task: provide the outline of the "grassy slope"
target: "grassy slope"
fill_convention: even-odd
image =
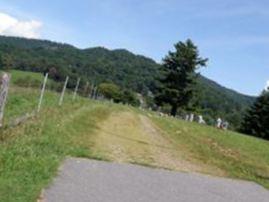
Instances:
[[[96,123],[102,120],[113,110],[118,111],[118,106],[111,107],[110,104],[98,103],[87,99],[79,98],[73,102],[70,95],[66,96],[62,107],[57,107],[57,102],[59,98],[59,94],[47,91],[45,97],[42,110],[40,114],[21,125],[14,128],[4,129],[0,130],[0,201],[35,201],[40,193],[41,189],[45,187],[55,174],[60,163],[64,157],[69,155],[73,156],[99,158],[97,153],[92,157],[91,146],[91,136],[96,128]],[[39,95],[39,90],[22,88],[11,85],[9,97],[6,110],[6,119],[11,119],[21,115],[25,112],[30,112],[36,109],[37,102]]]
[[[178,119],[160,117],[154,113],[145,112],[135,109],[111,114],[109,118],[99,127],[98,133],[93,137],[98,139],[93,146],[92,144],[93,151],[97,150],[105,158],[113,161],[135,163],[151,166],[183,171],[200,172],[213,175],[236,178],[254,181],[268,188],[269,188],[269,142],[263,140],[229,131],[223,131],[207,126],[194,123],[189,123]]]
[[[157,126],[163,131],[165,136],[173,141],[181,150],[189,160],[193,162],[210,166],[214,166],[222,170],[224,176],[226,176],[254,181],[260,183],[269,189],[269,142],[252,137],[229,131],[221,131],[214,128],[193,123],[188,123],[184,121],[177,120],[170,118],[163,118],[155,116],[150,117]],[[207,174],[212,174],[209,170]]]
[[[10,70],[11,78],[11,84],[9,90],[9,94],[5,111],[5,122],[7,123],[17,117],[25,114],[31,112],[36,109],[37,106],[40,93],[40,90],[31,88],[20,87],[20,85],[15,84],[21,79],[26,80],[30,83],[33,82],[37,83],[41,86],[44,77],[39,73],[34,73],[19,71],[12,70],[11,72]],[[47,83],[47,88],[49,88],[55,82],[49,79]],[[44,100],[44,104],[47,105],[52,101],[51,96],[49,98]]]
[[[78,98],[74,103],[71,99],[71,94],[65,97],[64,105],[60,108],[56,105],[60,95],[52,92],[46,92],[42,113],[28,121],[24,124],[17,127],[0,131],[0,201],[36,201],[41,189],[47,185],[55,174],[59,165],[65,156],[74,156],[94,158],[105,158],[106,156],[93,150],[95,146],[96,135],[100,130],[99,126],[101,122],[114,113],[126,111],[127,107],[105,103],[100,103],[81,98]],[[188,161],[200,164],[212,165],[224,171],[224,176],[237,177],[255,181],[269,188],[269,142],[231,132],[219,131],[213,128],[208,127],[167,118],[161,118],[153,115],[148,117],[160,128],[162,136],[171,142],[182,152]],[[12,118],[21,115],[23,110],[26,112],[31,111],[36,108],[39,91],[31,89],[17,87],[12,84],[7,107],[6,114],[8,118]],[[140,150],[141,144],[133,145],[137,150],[148,151],[144,143]],[[135,115],[143,113],[138,110],[130,110]],[[136,149],[132,149],[131,154],[140,158],[136,153]],[[128,128],[124,128],[124,134],[128,136]],[[139,158],[135,162],[142,163]],[[155,152],[163,153],[162,151],[153,150]],[[143,136],[138,136],[134,138],[143,138]],[[142,161],[143,165],[148,163]]]
[[[23,79],[27,78],[33,81],[37,81],[41,84],[42,83],[44,78],[42,74],[33,72],[28,72],[16,70],[12,70],[9,72],[12,76],[11,77],[11,83],[12,85],[16,85],[16,81],[20,80],[18,79]],[[48,87],[49,86],[56,83],[55,81],[49,79],[47,83]]]
[[[90,136],[93,132],[95,128],[95,123],[106,117],[110,110],[103,105],[81,100],[80,102],[66,104],[63,108],[57,109],[56,107],[43,109],[42,115],[34,118],[23,125],[15,128],[3,131],[1,135],[0,160],[0,168],[1,172],[0,181],[0,201],[35,201],[40,191],[49,181],[55,173],[62,159],[66,156],[92,157],[90,148],[91,142]],[[88,133],[88,136],[83,135]]]
[[[15,81],[21,78],[29,77],[35,79],[39,80],[41,82],[43,81],[43,77],[42,74],[39,73],[29,72],[15,70],[11,70],[10,73],[12,76],[12,83],[13,85]]]

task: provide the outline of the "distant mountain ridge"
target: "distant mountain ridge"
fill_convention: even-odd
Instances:
[[[17,37],[1,36],[0,34],[0,44],[4,44],[18,47],[26,49],[39,48],[77,48],[73,46],[65,43],[54,42],[49,40],[30,39],[27,38]]]
[[[46,71],[52,68],[55,69],[55,74],[53,79],[57,81],[63,81],[67,74],[71,77],[69,87],[73,87],[78,76],[82,78],[82,84],[88,81],[97,84],[103,82],[113,82],[120,86],[146,95],[150,91],[154,91],[156,77],[158,77],[160,64],[151,59],[141,55],[136,55],[127,50],[123,49],[110,50],[103,47],[99,47],[83,49],[79,49],[71,45],[63,43],[59,43],[46,40],[29,39],[13,37],[0,36],[0,68],[11,68],[29,71],[41,72]],[[197,101],[200,106],[200,111],[213,117],[220,116],[226,117],[233,122],[239,122],[241,115],[246,108],[253,102],[255,98],[251,96],[244,95],[233,90],[226,88],[207,78],[200,76],[198,82],[199,93],[197,96]]]

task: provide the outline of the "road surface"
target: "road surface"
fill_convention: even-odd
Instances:
[[[178,172],[150,168],[129,164],[121,164],[75,158],[68,158],[61,167],[58,175],[50,186],[42,192],[42,202],[152,202],[229,202],[269,202],[269,191],[262,187],[254,183],[245,181],[214,177],[199,174]]]

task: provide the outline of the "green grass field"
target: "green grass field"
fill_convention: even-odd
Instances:
[[[27,72],[16,70],[10,70],[11,78],[11,85],[13,85],[17,86],[21,84],[23,84],[25,88],[26,87],[33,85],[37,85],[34,87],[40,86],[42,83],[44,78],[42,74],[33,72]],[[52,80],[48,79],[48,80],[47,84],[49,88],[54,84],[54,85],[58,85]]]
[[[65,157],[69,156],[135,163],[157,167],[164,167],[168,169],[188,171],[189,168],[202,168],[201,172],[212,175],[217,175],[256,181],[269,189],[269,142],[259,139],[228,131],[224,132],[214,128],[193,123],[189,123],[171,118],[162,118],[151,112],[143,112],[135,108],[103,102],[99,102],[79,97],[73,102],[71,94],[66,95],[63,106],[58,107],[59,94],[51,91],[46,91],[41,113],[15,128],[5,128],[0,130],[0,201],[20,201],[25,202],[36,201],[40,194],[42,189],[48,185],[56,174],[59,166]],[[19,87],[15,82],[11,86],[5,114],[6,122],[27,112],[31,112],[36,109],[39,96],[39,90],[31,87]],[[34,77],[42,81],[42,75],[13,72],[12,79],[28,76]],[[186,164],[191,165],[182,169]],[[115,131],[115,124],[119,124]]]
[[[30,77],[31,79],[35,79],[39,81],[40,82],[44,81],[43,80],[43,75],[39,73],[30,72],[26,72],[17,70],[10,70],[10,72],[8,72],[12,75],[11,79],[12,77],[12,83],[14,84],[15,81],[19,79],[27,77],[28,78]]]
[[[193,123],[188,123],[184,121],[177,120],[170,118],[165,118],[155,117],[151,119],[165,132],[164,135],[173,140],[177,147],[182,149],[182,150],[189,160],[197,163],[215,167],[224,172],[220,175],[254,181],[263,185],[269,189],[269,142],[264,140],[240,134],[235,132],[218,130],[214,128]],[[211,174],[210,170],[207,174]]]
[[[17,117],[22,116],[26,113],[30,113],[37,109],[40,93],[39,87],[41,86],[44,78],[41,74],[37,73],[31,73],[19,71],[14,71],[14,70],[10,72],[11,76],[11,83],[8,94],[9,94],[5,111],[5,120],[4,118],[5,123],[9,123],[12,120]],[[50,105],[52,101],[52,103],[57,103],[57,95],[49,91],[47,91],[46,94],[46,99],[44,99],[44,106]],[[54,83],[54,82],[48,79],[47,85],[47,89],[49,90]]]
[[[85,146],[85,141],[88,145],[90,138],[85,139],[85,133],[91,135],[95,129],[96,122],[105,118],[113,109],[103,104],[88,100],[89,99],[79,98],[73,102],[72,95],[65,95],[63,107],[58,107],[59,94],[47,90],[45,94],[44,100],[40,114],[32,118],[23,124],[13,128],[5,128],[0,131],[0,201],[36,201],[40,193],[41,189],[45,187],[56,173],[58,166],[65,156],[74,156],[98,158],[98,155],[92,156],[90,148]],[[39,95],[39,90],[12,86],[10,92],[6,109],[6,119],[11,119],[36,109]]]

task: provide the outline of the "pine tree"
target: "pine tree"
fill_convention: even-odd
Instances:
[[[266,139],[269,140],[269,91],[264,91],[257,99],[253,105],[248,111],[244,118],[243,122],[241,126],[241,132]]]
[[[206,65],[207,59],[200,58],[198,49],[189,38],[186,42],[179,42],[173,46],[176,48],[175,52],[169,52],[167,56],[164,58],[162,67],[161,71],[164,76],[159,81],[159,85],[158,92],[155,99],[156,99],[157,104],[161,105],[167,103],[171,105],[171,115],[175,116],[179,107],[182,107],[187,105],[191,99],[193,94],[193,88],[197,73],[195,71],[199,68]]]

